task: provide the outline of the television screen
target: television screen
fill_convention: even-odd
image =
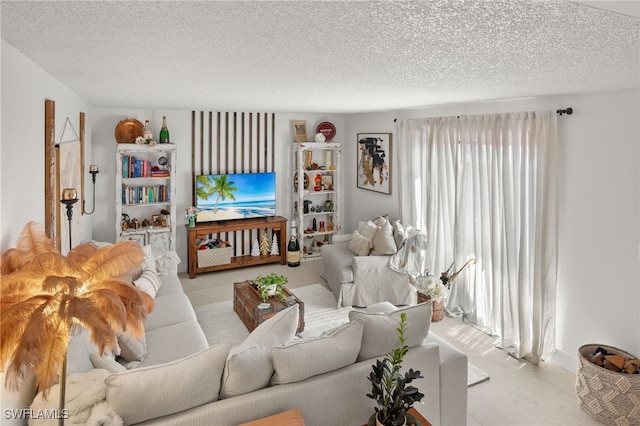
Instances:
[[[214,175],[199,175],[196,179],[196,207],[198,211],[197,222],[208,222],[267,216],[275,216],[276,202],[275,173],[218,174]]]

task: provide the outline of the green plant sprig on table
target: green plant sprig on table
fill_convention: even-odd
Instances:
[[[375,365],[371,365],[373,370],[367,378],[372,384],[372,392],[366,396],[373,399],[378,403],[375,411],[379,421],[384,425],[394,426],[404,424],[407,412],[415,402],[419,402],[424,396],[416,387],[407,385],[416,379],[423,378],[419,371],[411,369],[403,374],[400,371],[403,359],[409,349],[405,344],[406,339],[404,335],[406,328],[406,314],[401,312],[400,325],[397,329],[399,335],[400,345],[381,360],[377,360]]]

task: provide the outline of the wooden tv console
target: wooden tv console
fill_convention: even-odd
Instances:
[[[268,217],[229,220],[224,222],[199,223],[193,228],[187,226],[188,242],[187,246],[188,250],[188,272],[190,278],[195,278],[197,273],[208,272],[271,263],[277,263],[286,264],[286,250],[287,236],[286,229],[287,219],[280,216]],[[231,257],[231,263],[204,267],[198,267],[197,252],[198,248],[196,244],[197,240],[206,237],[210,234],[215,234],[262,228],[270,228],[278,238],[280,255],[263,255],[257,256],[245,255]]]

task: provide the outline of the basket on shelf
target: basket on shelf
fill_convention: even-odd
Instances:
[[[233,251],[233,247],[222,247],[220,248],[216,248],[201,250],[197,250],[197,254],[198,266],[199,268],[219,265],[230,264]]]
[[[589,344],[579,347],[576,376],[576,392],[582,408],[595,419],[605,424],[612,425],[627,425],[640,424],[640,374],[629,374],[611,371],[595,364],[588,360],[587,356],[594,353],[600,346],[610,354],[620,355],[624,358],[636,358],[626,352],[614,347],[603,345]]]

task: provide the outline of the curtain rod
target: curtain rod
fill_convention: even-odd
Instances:
[[[574,111],[572,107],[569,107],[565,109],[560,109],[556,110],[556,113],[561,116],[564,114],[568,115],[572,115]],[[394,123],[397,122],[397,118],[394,118]]]

